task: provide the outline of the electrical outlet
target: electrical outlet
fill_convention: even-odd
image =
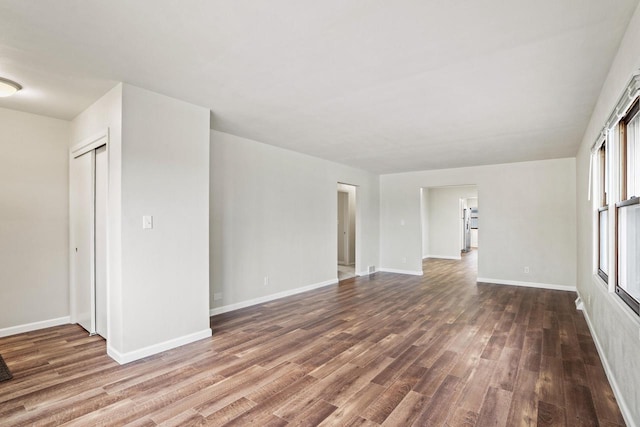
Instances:
[[[402,259],[402,262],[406,264],[407,260],[406,256],[405,258],[404,256]]]
[[[524,267],[524,272],[525,274],[529,274],[530,272],[530,268],[527,266]]]
[[[590,309],[591,307],[591,297],[590,293],[587,297],[587,302]]]
[[[153,216],[148,215],[144,215],[142,221],[142,228],[145,229],[153,229]]]
[[[269,284],[269,278],[270,277],[266,276],[264,278],[264,286],[268,286]]]
[[[221,293],[214,293],[214,301],[217,301],[222,299],[222,295],[224,294]]]

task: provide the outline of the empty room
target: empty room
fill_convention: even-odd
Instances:
[[[188,425],[457,426],[640,426],[640,0],[580,0],[523,2],[483,0],[373,2],[353,1],[56,1],[0,0],[0,426]]]

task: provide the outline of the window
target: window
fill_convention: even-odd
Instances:
[[[599,208],[598,213],[599,220],[598,221],[599,231],[598,235],[599,239],[598,246],[598,275],[606,282],[608,282],[608,273],[609,275],[608,262],[608,208],[607,206]]]
[[[639,198],[635,198],[622,202],[617,205],[617,222],[618,233],[617,237],[618,253],[618,279],[616,285],[616,292],[635,312],[640,314],[640,210]]]
[[[608,264],[608,197],[607,199],[609,175],[607,164],[607,144],[604,140],[597,152],[598,178],[598,271],[598,275],[607,283],[609,271]]]
[[[620,122],[621,137],[622,145],[621,149],[622,155],[623,184],[622,199],[625,200],[640,196],[640,123],[639,104],[637,100],[627,114]]]
[[[612,110],[601,133],[597,137],[591,149],[589,180],[589,198],[593,204],[593,270],[606,284],[613,297],[621,300],[640,316],[640,69],[631,79]]]
[[[616,227],[617,271],[616,292],[635,312],[640,314],[640,206],[639,202],[640,190],[640,116],[637,100],[619,122],[620,138],[621,201],[616,204]]]

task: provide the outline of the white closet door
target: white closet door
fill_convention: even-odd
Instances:
[[[95,152],[91,151],[72,160],[70,169],[72,190],[70,196],[72,215],[72,255],[74,259],[74,291],[72,295],[75,314],[75,321],[90,333],[95,333],[95,319],[94,248],[94,176]]]
[[[107,246],[107,221],[106,215],[107,209],[107,154],[106,145],[95,149],[95,290],[96,294],[95,298],[96,304],[96,332],[106,339],[107,337],[107,274],[106,270],[107,262],[107,256],[106,252]]]

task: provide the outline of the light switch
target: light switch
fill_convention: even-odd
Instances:
[[[153,227],[153,217],[149,215],[145,215],[144,217],[143,215],[143,223],[142,228],[145,229],[152,229]]]

